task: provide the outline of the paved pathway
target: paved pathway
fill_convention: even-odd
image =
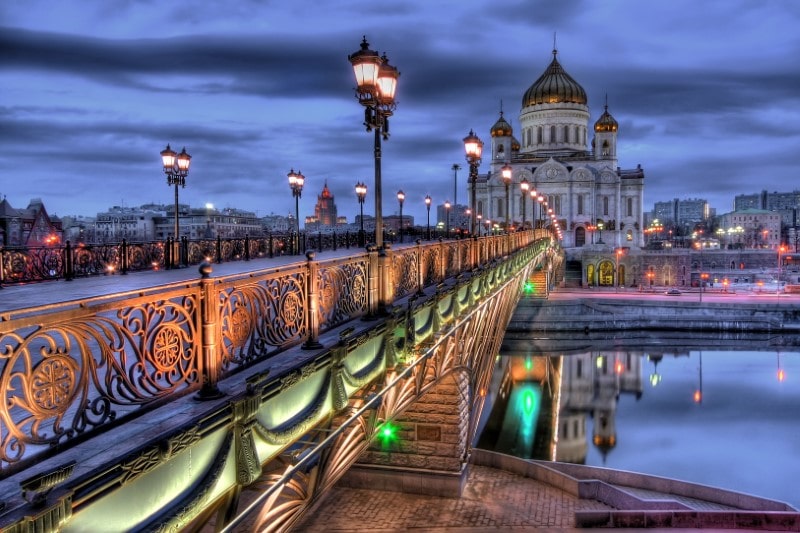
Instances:
[[[475,533],[480,531],[551,529],[574,528],[574,511],[579,510],[608,510],[613,508],[593,500],[582,500],[550,485],[512,473],[487,467],[472,465],[462,498],[446,498],[385,491],[375,491],[335,486],[316,510],[294,529],[298,532],[339,532],[438,531]]]

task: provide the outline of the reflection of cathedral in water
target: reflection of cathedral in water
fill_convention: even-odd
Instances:
[[[638,400],[642,393],[641,355],[628,352],[593,352],[563,357],[556,461],[584,463],[587,453],[588,442],[587,433],[587,417],[593,420],[591,442],[604,456],[616,446],[617,438],[615,422],[617,402],[622,393],[635,394]]]
[[[617,443],[615,420],[617,403],[621,394],[633,394],[638,399],[642,393],[642,356],[640,352],[618,351],[604,351],[561,356],[511,356],[500,358],[500,367],[495,372],[493,388],[495,395],[491,413],[477,446],[524,458],[554,460],[581,464],[585,462],[590,441],[604,457]],[[591,421],[591,438],[588,437],[588,426]]]

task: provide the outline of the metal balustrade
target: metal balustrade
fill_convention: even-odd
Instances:
[[[313,253],[291,265],[242,274],[213,277],[212,256],[206,256],[196,281],[167,284],[146,289],[5,312],[0,317],[0,391],[3,395],[0,415],[0,479],[112,425],[124,422],[168,401],[195,392],[200,399],[219,397],[218,380],[295,345],[319,349],[319,335],[352,319],[381,314],[393,301],[536,243],[535,248],[549,246],[551,234],[544,229],[490,237],[422,243],[393,250],[368,250],[343,258],[316,260]],[[139,263],[147,262],[148,249],[127,254]],[[94,259],[79,263],[89,270],[99,263]],[[39,258],[38,265],[50,264],[46,254]],[[249,253],[261,253],[264,249],[254,246]]]

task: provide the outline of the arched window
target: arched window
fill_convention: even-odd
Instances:
[[[632,230],[627,230],[626,236],[626,240],[628,241],[632,241],[633,239],[633,234]]]
[[[497,198],[497,208],[496,213],[497,211],[497,217],[505,217],[504,208],[504,199],[502,198]]]
[[[609,200],[607,196],[603,196],[603,215],[608,217],[609,213]]]
[[[543,142],[543,130],[542,126],[538,126],[537,129],[537,142],[538,144],[542,144]]]
[[[564,142],[569,142],[569,126],[564,125]]]
[[[550,143],[555,143],[557,139],[556,138],[556,126],[554,125],[553,124],[550,128]]]
[[[602,146],[602,153],[601,151],[602,156],[609,156],[610,154],[610,149],[609,144],[607,140],[604,140]]]
[[[574,138],[576,143],[578,143],[580,138],[580,130],[578,126],[575,126],[574,131]]]
[[[627,216],[633,216],[633,198],[629,197],[627,200],[626,204],[627,210]]]
[[[483,201],[478,201],[477,204],[477,213],[479,214],[483,214],[484,211],[483,206]]]
[[[583,215],[584,213],[584,198],[582,195],[578,195],[577,198],[577,214],[579,215]]]

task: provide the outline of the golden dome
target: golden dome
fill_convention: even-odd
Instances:
[[[542,75],[534,82],[526,92],[522,101],[522,108],[539,104],[562,103],[575,103],[584,105],[588,104],[585,90],[566,72],[557,60],[557,50],[553,50],[553,60]]]
[[[505,136],[512,136],[513,130],[511,125],[504,119],[503,115],[503,111],[500,111],[500,116],[496,123],[492,127],[490,131],[492,137]]]
[[[594,125],[594,132],[617,132],[618,128],[618,123],[608,111],[608,107],[609,106],[605,105],[604,113],[599,118]]]

